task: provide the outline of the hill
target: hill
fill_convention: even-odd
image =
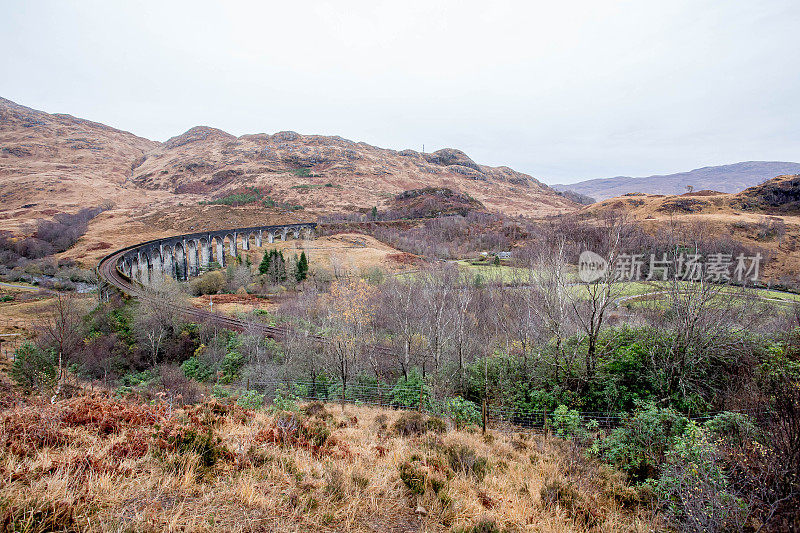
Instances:
[[[248,532],[252,531],[453,532],[523,531],[535,523],[540,531],[650,530],[658,524],[637,490],[627,485],[622,475],[585,456],[569,443],[528,432],[518,435],[490,432],[485,439],[473,429],[444,431],[444,421],[389,409],[309,404],[300,412],[269,413],[211,401],[173,409],[172,402],[119,401],[100,395],[85,395],[51,404],[28,402],[0,413],[0,456],[8,466],[4,472],[7,481],[0,489],[0,520],[6,531],[61,531],[160,530]]]
[[[142,204],[141,194],[133,192],[120,195],[120,187],[130,175],[132,162],[160,144],[102,124],[63,114],[50,114],[28,108],[0,97],[0,220],[4,220],[5,229],[13,229],[21,221],[30,220],[38,216],[46,217],[61,211],[76,211],[81,207],[112,201],[121,205]]]
[[[250,188],[256,188],[273,198],[317,212],[370,210],[372,206],[381,207],[391,202],[397,194],[407,190],[429,187],[444,187],[472,196],[490,209],[514,214],[547,215],[573,210],[576,205],[536,179],[506,167],[490,167],[478,164],[461,151],[449,148],[430,153],[422,153],[411,150],[395,151],[337,137],[299,134],[291,131],[235,137],[223,131],[207,127],[196,127],[162,144],[136,163],[131,182],[140,188],[202,195],[208,199]]]
[[[764,273],[766,278],[789,286],[794,285],[800,276],[800,184],[800,175],[779,176],[735,194],[729,194],[707,190],[677,195],[655,195],[632,193],[599,202],[586,207],[580,213],[587,216],[600,216],[612,212],[623,212],[641,221],[654,233],[674,223],[702,223],[712,235],[724,237],[729,236],[747,245],[764,251],[770,260]]]
[[[428,187],[428,188],[408,190],[401,193],[394,198],[389,206],[389,214],[394,216],[389,218],[419,218],[452,215],[456,214],[464,216],[473,211],[486,212],[485,206],[481,203],[468,195],[459,193],[447,188],[440,188]]]
[[[687,191],[687,186],[692,186],[695,191],[704,190],[711,190],[729,193],[735,193],[779,175],[794,174],[800,172],[800,163],[768,161],[749,161],[726,165],[705,167],[686,172],[666,175],[656,175],[644,177],[633,177],[621,176],[610,178],[589,180],[571,184],[557,184],[552,187],[560,191],[571,190],[591,197],[599,201],[636,192],[651,194],[678,195]]]
[[[289,222],[335,212],[369,212],[373,206],[388,208],[403,191],[429,187],[446,188],[482,204],[489,210],[540,217],[574,210],[579,206],[532,177],[509,168],[481,166],[459,150],[447,148],[431,153],[386,149],[337,137],[306,135],[290,132],[234,136],[212,127],[198,126],[161,144],[93,121],[34,110],[0,97],[0,219],[5,230],[22,233],[31,221],[92,206],[115,206],[96,217],[72,257],[91,262],[101,250],[171,233],[223,224],[231,226]]]

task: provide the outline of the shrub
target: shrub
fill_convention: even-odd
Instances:
[[[211,295],[216,294],[223,289],[226,283],[226,277],[221,271],[211,271],[205,273],[201,276],[193,280],[191,284],[192,293],[196,295]]]
[[[15,359],[9,371],[10,376],[16,384],[27,391],[42,391],[54,387],[57,379],[57,365],[55,354],[51,351],[42,350],[33,344],[26,342],[15,351]]]
[[[199,385],[187,377],[185,373],[176,365],[162,365],[159,369],[159,380],[162,388],[173,398],[182,404],[192,404],[199,401],[202,395]]]
[[[444,448],[444,452],[447,458],[449,464],[453,471],[473,476],[479,482],[483,480],[488,471],[488,462],[487,458],[478,456],[474,449],[468,446],[455,444]]]
[[[401,479],[405,485],[412,493],[421,495],[425,493],[426,472],[416,467],[410,462],[407,461],[399,465],[399,474]]]
[[[746,503],[731,492],[721,459],[715,446],[710,442],[709,431],[691,422],[686,430],[666,455],[666,463],[660,476],[654,487],[655,492],[666,511],[667,518],[679,531],[728,531],[741,530],[748,510]]]
[[[443,406],[443,414],[453,420],[458,428],[468,424],[478,424],[481,418],[481,414],[480,410],[476,404],[460,397],[456,397],[446,400]]]
[[[298,411],[297,400],[298,402],[298,397],[286,390],[283,386],[279,386],[276,391],[270,410],[274,412],[286,411],[290,412],[294,412]]]
[[[219,365],[219,370],[221,374],[220,379],[220,383],[230,383],[238,378],[240,369],[245,365],[246,358],[237,351],[233,350],[226,353]]]
[[[717,415],[713,418],[705,422],[704,427],[710,432],[716,436],[725,440],[729,443],[740,446],[757,439],[759,431],[747,415],[739,413],[725,411]]]
[[[552,422],[553,428],[558,436],[564,438],[583,437],[585,433],[582,427],[580,413],[576,410],[570,410],[563,404],[557,407],[553,413],[552,418]]]
[[[229,455],[231,454],[222,444],[221,437],[215,437],[210,427],[204,433],[191,428],[176,428],[172,430],[164,430],[169,432],[164,438],[160,440],[161,446],[181,454],[192,453],[196,453],[200,458],[201,464],[206,467],[211,467],[222,457]]]
[[[264,400],[264,394],[260,394],[255,390],[246,390],[240,394],[236,402],[237,405],[245,409],[257,409],[263,406]]]
[[[550,506],[555,504],[567,510],[574,519],[591,527],[596,525],[591,509],[591,505],[587,503],[585,498],[572,482],[559,480],[548,480],[543,485],[540,491],[541,502],[545,506]]]
[[[428,431],[436,433],[442,433],[446,432],[448,428],[447,423],[443,420],[439,418],[435,417],[431,417],[425,422],[425,426]]]
[[[214,371],[212,367],[199,359],[197,355],[194,355],[181,364],[181,368],[186,376],[191,379],[201,382],[205,382],[211,380],[214,375]]]
[[[412,369],[409,373],[407,377],[401,377],[397,382],[390,394],[392,399],[392,404],[397,406],[409,408],[415,408],[419,407],[426,408],[430,407],[429,402],[431,391],[417,369]]]
[[[406,412],[401,414],[392,426],[395,432],[400,436],[406,437],[411,436],[419,436],[431,431],[438,433],[442,433],[446,431],[447,427],[445,423],[440,419],[433,417],[429,417],[417,412]]]
[[[558,504],[570,511],[579,508],[583,505],[583,498],[581,494],[571,482],[555,479],[546,481],[542,486],[540,492],[541,500],[544,506]]]
[[[644,408],[634,413],[606,438],[603,445],[606,458],[630,475],[638,482],[650,478],[656,478],[667,452],[682,434],[689,420],[668,408],[659,408],[652,404],[647,404]]]

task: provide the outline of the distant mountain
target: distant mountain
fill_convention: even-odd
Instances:
[[[553,186],[556,190],[563,191],[570,190],[593,198],[599,201],[635,192],[653,194],[675,195],[687,192],[687,186],[692,186],[695,191],[710,190],[728,193],[736,193],[780,175],[800,174],[800,163],[768,161],[749,161],[727,165],[704,167],[687,172],[665,175],[656,175],[645,177],[631,177],[621,176],[610,178],[589,180],[571,184],[558,184]]]

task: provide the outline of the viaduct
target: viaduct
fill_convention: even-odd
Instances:
[[[230,257],[236,257],[239,249],[248,250],[254,247],[261,247],[265,239],[270,243],[290,237],[299,238],[313,238],[317,224],[308,223],[262,226],[187,234],[159,239],[142,243],[122,250],[113,255],[113,267],[129,279],[145,285],[158,277],[170,276],[178,280],[185,280],[196,275],[215,261],[220,266],[225,266],[226,249]],[[103,261],[108,261],[112,257],[108,257]]]

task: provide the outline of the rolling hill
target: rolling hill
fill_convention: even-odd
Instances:
[[[571,184],[557,184],[552,187],[560,191],[571,190],[591,197],[599,201],[636,192],[650,194],[676,195],[687,192],[687,186],[691,186],[695,191],[710,190],[728,193],[736,193],[761,183],[776,176],[800,173],[800,163],[769,161],[749,161],[734,164],[704,167],[686,172],[666,175],[656,175],[644,177],[633,177],[621,176],[610,178],[589,180]]]
[[[576,205],[536,179],[506,167],[488,167],[475,162],[458,149],[444,149],[431,153],[386,149],[337,137],[299,134],[291,131],[237,137],[212,127],[198,126],[161,144],[108,126],[62,114],[52,114],[34,110],[0,97],[0,217],[10,229],[31,218],[111,201],[121,209],[144,215],[179,206],[196,206],[245,191],[258,190],[258,200],[271,199],[267,206],[303,208],[306,218],[334,211],[360,211],[387,204],[405,190],[442,186],[468,195],[484,203],[488,209],[515,214],[546,215],[574,210]]]
[[[63,114],[49,114],[0,98],[0,222],[3,230],[24,234],[33,220],[92,206],[113,206],[92,221],[88,232],[70,252],[71,257],[90,265],[109,249],[164,235],[219,226],[231,227],[310,220],[329,213],[368,212],[374,207],[388,208],[403,191],[441,187],[474,200],[487,209],[514,215],[543,216],[574,211],[580,206],[532,177],[509,168],[480,165],[459,150],[447,148],[431,153],[386,149],[333,136],[303,135],[291,131],[237,136],[206,126],[195,127],[162,143],[94,122]]]
[[[707,190],[677,195],[651,195],[640,193],[631,193],[615,198],[601,201],[584,208],[580,213],[586,216],[603,216],[613,212],[623,213],[641,221],[651,233],[669,229],[673,224],[690,224],[698,235],[702,233],[719,236],[724,239],[729,237],[753,248],[761,250],[769,260],[764,273],[765,279],[789,287],[795,286],[800,276],[800,198],[800,175],[788,175],[776,177],[737,193],[723,193]]]

